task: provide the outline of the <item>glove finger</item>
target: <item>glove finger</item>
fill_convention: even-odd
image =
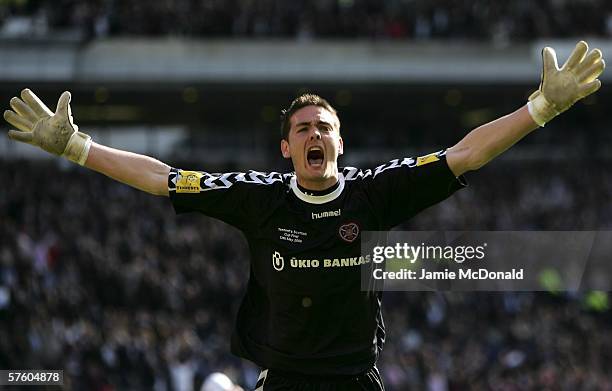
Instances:
[[[570,70],[576,67],[584,58],[588,50],[588,44],[584,41],[579,41],[567,60],[563,66],[562,69],[566,70]]]
[[[30,132],[25,132],[13,130],[9,130],[8,134],[9,138],[10,138],[14,140],[31,144],[33,139],[33,134]]]
[[[602,59],[603,55],[600,49],[593,49],[592,51],[588,53],[588,54],[580,64],[580,67],[585,67],[589,66]]]
[[[31,132],[33,127],[32,122],[25,118],[16,114],[14,111],[6,110],[3,115],[5,120],[18,129],[24,132]]]
[[[546,75],[559,70],[557,60],[556,53],[554,49],[550,47],[546,47],[542,50],[543,66],[543,75],[542,79],[546,78]]]
[[[582,82],[590,82],[596,79],[603,71],[605,67],[605,62],[602,60],[593,64],[586,69],[583,70],[578,76],[578,80]]]
[[[17,97],[13,97],[10,101],[10,106],[16,113],[34,123],[38,120],[37,116],[31,108],[20,99]]]
[[[54,114],[30,89],[24,89],[21,93],[21,97],[28,106],[36,113],[39,118],[41,117],[50,116]]]
[[[588,83],[584,84],[579,87],[579,96],[582,98],[587,96],[595,92],[601,87],[601,83],[599,79],[596,79]]]
[[[60,115],[66,118],[70,118],[70,108],[69,104],[71,100],[71,96],[70,92],[66,91],[64,91],[61,95],[58,101],[58,103],[56,109],[56,115]]]

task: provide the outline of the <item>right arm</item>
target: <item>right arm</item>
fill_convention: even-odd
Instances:
[[[16,97],[11,99],[10,104],[13,111],[7,109],[4,113],[4,118],[18,130],[9,130],[8,136],[17,141],[28,143],[53,154],[61,156],[69,160],[101,173],[109,177],[143,191],[156,195],[169,196],[168,179],[170,170],[169,166],[155,159],[146,156],[107,147],[92,142],[91,137],[84,133],[78,131],[78,127],[73,122],[70,105],[70,92],[65,92],[61,95],[55,114],[29,89],[24,89],[21,93],[21,99]]]
[[[88,168],[101,173],[111,178],[140,190],[156,195],[164,196],[168,196],[168,178],[170,170],[170,166],[156,159],[147,156],[120,150],[104,146],[96,143],[92,143],[84,166]]]

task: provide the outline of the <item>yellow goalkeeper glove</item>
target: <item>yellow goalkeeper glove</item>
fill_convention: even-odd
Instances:
[[[68,90],[60,95],[55,114],[28,88],[21,91],[21,98],[13,97],[10,101],[10,106],[14,111],[8,110],[4,111],[4,119],[19,130],[10,130],[8,135],[11,139],[31,144],[53,154],[62,156],[83,166],[87,158],[91,144],[91,137],[84,133],[78,132],[78,128],[73,122],[70,105],[71,96]]]
[[[596,78],[604,71],[605,63],[602,57],[602,52],[598,49],[594,49],[587,54],[588,46],[586,42],[580,40],[563,66],[559,69],[555,52],[553,48],[547,47],[543,49],[542,54],[543,64],[542,77],[539,89],[532,94],[529,98],[528,106],[529,112],[534,120],[539,126],[543,126],[554,117],[570,108],[575,102],[597,91],[602,83]]]

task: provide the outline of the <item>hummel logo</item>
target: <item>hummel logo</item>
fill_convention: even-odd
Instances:
[[[336,217],[341,216],[341,209],[336,209],[338,210],[320,212],[318,213],[312,213],[312,219],[318,219],[330,217]]]

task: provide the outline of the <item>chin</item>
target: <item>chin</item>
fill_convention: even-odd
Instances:
[[[315,172],[313,175],[313,179],[314,178],[322,180],[325,180],[331,177],[332,176],[330,172],[327,171],[329,170],[323,169],[321,170],[316,170],[319,172]]]

